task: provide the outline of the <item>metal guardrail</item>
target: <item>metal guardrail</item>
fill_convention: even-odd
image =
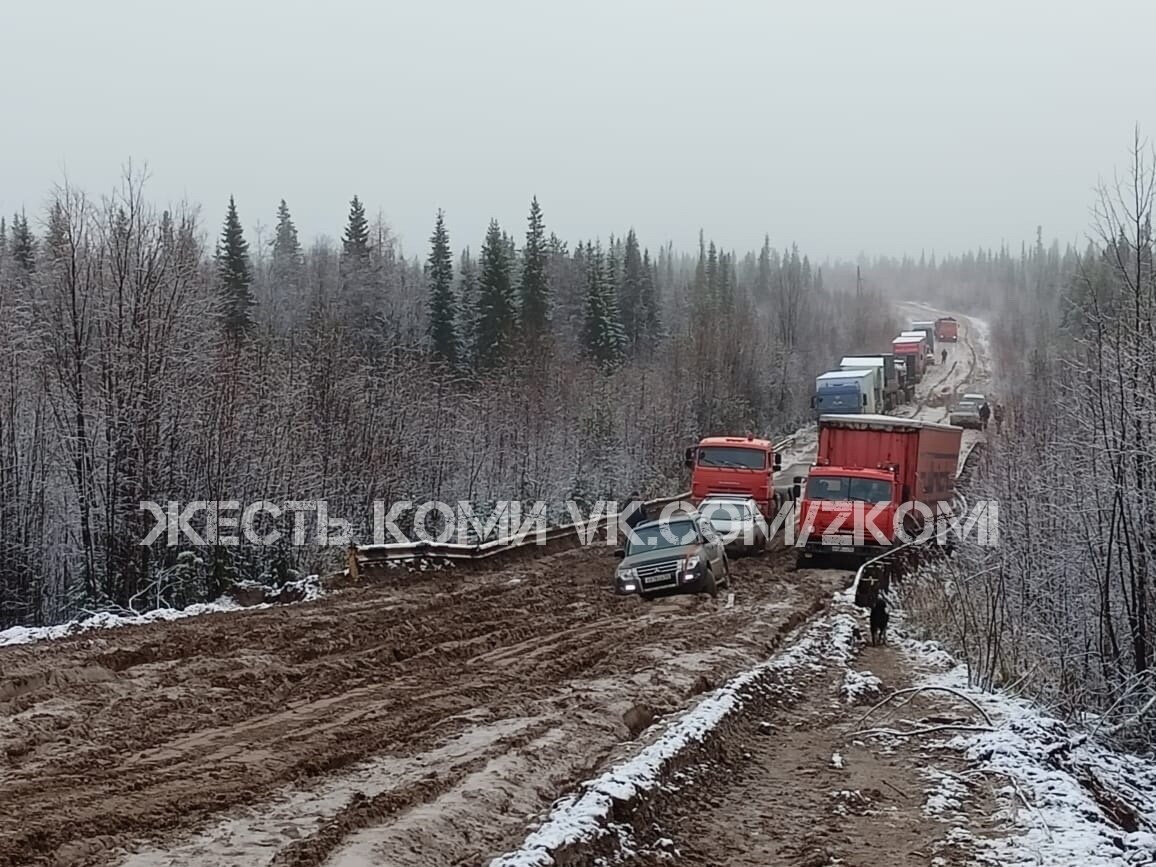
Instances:
[[[535,532],[524,538],[505,538],[470,544],[429,541],[406,542],[377,545],[350,545],[347,556],[347,570],[349,577],[356,580],[368,571],[414,561],[437,562],[476,562],[531,546],[540,544],[541,535]],[[600,532],[620,516],[616,514],[604,517],[595,525],[566,524],[549,528],[545,531],[544,540],[547,544],[576,535],[582,527],[593,533]],[[690,498],[690,491],[648,501],[642,503],[648,510]],[[779,453],[795,444],[796,436],[792,435],[773,444],[774,452]]]

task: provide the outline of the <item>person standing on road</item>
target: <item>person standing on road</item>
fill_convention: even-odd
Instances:
[[[986,431],[991,411],[986,401],[980,408],[979,413],[983,429]]]
[[[1001,432],[1003,417],[1004,416],[1002,404],[996,403],[993,410],[992,416],[996,425],[997,433]]]
[[[639,491],[636,490],[631,493],[627,508],[628,512],[624,520],[627,529],[632,530],[639,524],[646,520],[646,512],[644,504],[642,503]]]
[[[948,353],[946,348],[944,348],[941,353],[941,363],[946,365],[947,357]]]

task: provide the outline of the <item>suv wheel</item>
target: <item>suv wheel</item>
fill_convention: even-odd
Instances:
[[[713,599],[717,597],[718,590],[714,576],[713,571],[708,567],[705,577],[705,590]]]

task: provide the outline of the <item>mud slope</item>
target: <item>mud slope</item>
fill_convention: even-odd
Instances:
[[[770,652],[783,631],[820,606],[850,576],[839,572],[788,572],[786,551],[734,562],[735,603],[685,596],[652,603],[616,598],[607,587],[615,561],[607,547],[554,554],[489,574],[451,574],[407,588],[354,588],[315,603],[119,630],[0,650],[0,863],[267,864],[468,863],[519,838],[528,817],[598,765],[615,746],[724,678]]]

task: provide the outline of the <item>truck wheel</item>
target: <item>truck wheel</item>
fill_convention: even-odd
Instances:
[[[708,568],[705,577],[705,590],[711,597],[713,599],[717,598],[718,591],[713,572]]]
[[[729,558],[724,557],[723,563],[724,585],[728,590],[731,588],[731,573],[730,569]]]

